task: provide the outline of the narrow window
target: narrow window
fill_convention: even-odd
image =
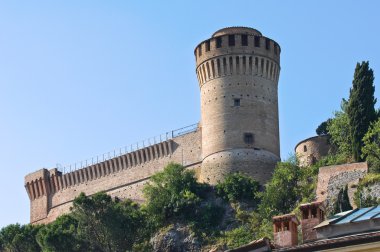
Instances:
[[[215,71],[214,62],[215,61],[211,60],[211,67],[212,73],[211,73],[213,78],[215,78]]]
[[[236,59],[236,73],[239,74],[240,74],[240,65],[239,56],[237,56]]]
[[[235,107],[239,107],[240,105],[240,99],[234,99],[234,105]]]
[[[249,72],[251,75],[252,71],[252,67],[253,63],[252,65],[253,61],[252,63],[252,57],[249,57]]]
[[[241,35],[241,40],[242,46],[248,46],[248,36],[246,35]]]
[[[244,133],[244,142],[247,144],[253,144],[254,140],[254,137],[252,133]]]
[[[223,58],[223,74],[226,75],[227,71],[227,62],[226,58]]]
[[[243,56],[242,60],[243,70],[243,74],[247,73],[246,72],[246,56]]]
[[[267,39],[266,38],[265,43],[266,50],[269,50],[270,48],[270,41],[271,40]]]
[[[256,47],[260,47],[260,37],[256,36],[254,38],[254,46]]]
[[[307,150],[307,146],[305,144],[303,148],[304,150],[305,153]]]
[[[202,54],[202,44],[200,44],[198,48],[198,56],[201,56]]]
[[[276,56],[278,54],[278,50],[277,52],[278,48],[276,44],[274,44],[274,52]]]
[[[232,57],[229,57],[229,64],[230,70],[230,74],[232,74],[233,70],[233,61]]]
[[[217,59],[217,68],[218,74],[220,77],[221,73],[220,62],[220,59]]]
[[[229,35],[228,38],[228,42],[229,46],[235,46],[235,35]]]
[[[208,40],[205,42],[206,46],[206,51],[210,51],[210,40]]]
[[[216,38],[216,46],[217,48],[221,48],[222,46],[222,39],[223,38],[220,37]]]

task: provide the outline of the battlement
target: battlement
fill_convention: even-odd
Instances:
[[[171,140],[166,141],[138,150],[107,160],[64,174],[55,168],[48,171],[47,169],[42,169],[30,174],[25,177],[25,187],[28,193],[30,200],[34,200],[42,196],[53,194],[61,190],[76,186],[83,183],[116,173],[122,170],[137,166],[153,160],[169,156],[173,153],[173,141]]]
[[[255,55],[272,59],[278,64],[280,64],[280,57],[281,49],[278,43],[271,39],[261,35],[261,33],[254,29],[246,28],[226,28],[215,32],[212,38],[203,41],[197,45],[194,51],[194,54],[196,58],[196,63],[197,67],[205,61],[212,58],[228,54],[244,54]]]

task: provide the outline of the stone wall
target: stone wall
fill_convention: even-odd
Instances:
[[[60,215],[68,212],[74,198],[83,192],[89,195],[102,191],[114,197],[118,197],[122,199],[129,198],[136,201],[142,201],[143,198],[141,189],[151,176],[157,172],[162,170],[168,163],[173,162],[182,164],[190,169],[199,170],[201,165],[201,130],[195,132],[186,134],[158,144],[99,163],[84,168],[67,174],[63,174],[54,169],[49,171],[45,169],[40,170],[25,177],[25,186],[31,201],[31,223],[47,223],[53,221]]]
[[[355,185],[360,181],[358,180],[362,178],[368,173],[368,167],[366,162],[362,162],[360,163],[356,163],[337,165],[322,167],[319,169],[317,189],[316,193],[317,195],[317,201],[325,201],[326,207],[326,212],[331,211],[331,207],[335,201],[340,189],[348,185],[348,193],[350,200],[351,205],[355,206],[353,200],[353,196],[356,189]]]

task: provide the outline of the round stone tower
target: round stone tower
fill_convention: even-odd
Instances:
[[[280,47],[276,42],[264,36],[257,30],[245,27],[232,27],[219,30],[213,34],[211,38],[202,42],[195,48],[196,66],[196,73],[198,78],[201,94],[202,159],[202,165],[200,175],[200,180],[211,184],[215,184],[222,179],[227,173],[239,171],[250,175],[262,183],[266,182],[271,176],[276,163],[280,160],[278,106],[278,83],[280,68]]]

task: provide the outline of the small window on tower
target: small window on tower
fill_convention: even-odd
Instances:
[[[206,51],[210,51],[210,40],[207,40],[206,43]]]
[[[254,140],[254,135],[251,133],[244,133],[244,142],[247,144],[253,144]]]
[[[256,36],[254,38],[254,46],[256,47],[260,47],[260,37]]]
[[[246,35],[241,35],[241,40],[242,46],[248,46],[248,36]]]
[[[219,36],[216,40],[216,47],[218,48],[222,47],[222,38],[220,37]]]
[[[265,41],[266,50],[269,50],[270,48],[270,41],[271,40],[267,39]]]
[[[240,99],[234,99],[234,106],[236,107],[240,106]]]
[[[235,46],[235,35],[230,35],[229,34],[228,39],[229,46]]]
[[[307,152],[307,146],[305,144],[303,150],[304,148],[304,152]]]

